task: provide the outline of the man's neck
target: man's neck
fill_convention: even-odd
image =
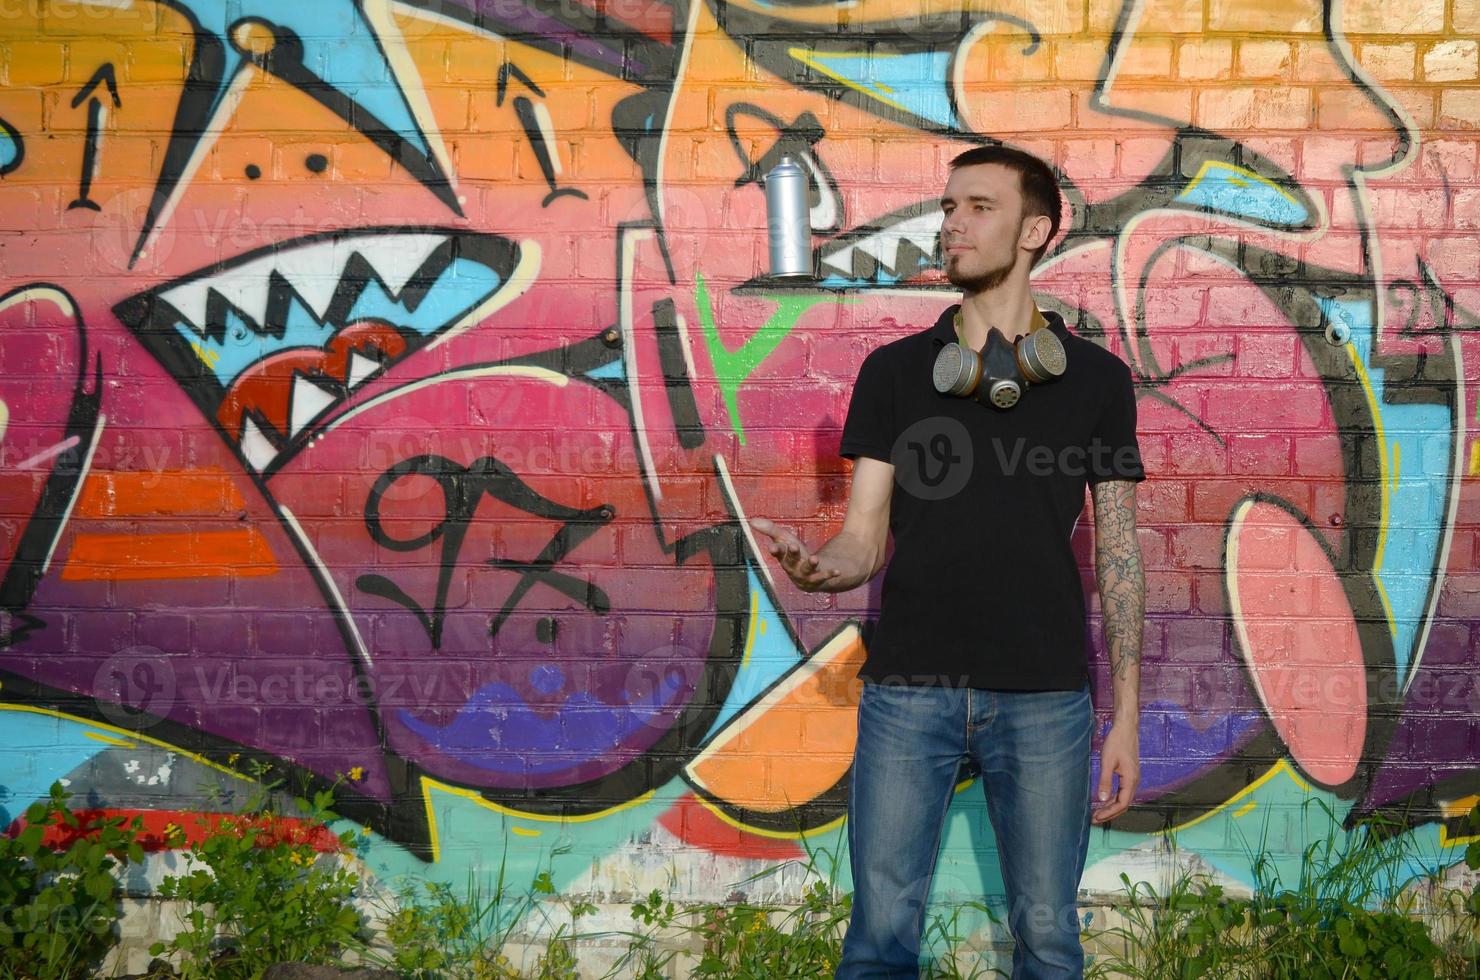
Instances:
[[[977,293],[963,293],[960,316],[961,341],[974,350],[982,350],[991,327],[995,327],[1011,342],[1042,325],[1043,321],[1025,282],[1008,282],[993,290]]]

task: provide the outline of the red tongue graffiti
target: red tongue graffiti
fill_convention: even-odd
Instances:
[[[295,349],[263,359],[241,373],[224,398],[215,418],[226,433],[237,433],[244,454],[257,453],[260,440],[272,443],[268,453],[258,457],[256,469],[262,469],[282,448],[349,392],[382,370],[383,365],[399,358],[408,351],[408,340],[391,323],[372,319],[347,326],[327,342],[323,350]],[[412,335],[412,340],[419,343],[422,338]]]

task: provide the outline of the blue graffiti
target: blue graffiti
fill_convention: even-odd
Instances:
[[[446,726],[439,727],[416,718],[408,709],[398,712],[403,725],[441,752],[489,772],[543,776],[558,774],[593,759],[602,758],[645,730],[656,733],[668,729],[674,707],[691,689],[681,670],[666,670],[658,676],[652,690],[634,695],[630,703],[612,706],[586,693],[571,694],[557,709],[532,708],[522,695],[505,683],[492,683],[481,688]],[[536,686],[559,687],[561,678],[549,677],[536,681]]]
[[[585,372],[586,376],[592,379],[625,381],[627,377],[625,365],[621,360],[614,360],[601,366]]]
[[[821,288],[844,290],[891,287],[910,277],[891,273],[881,265],[876,269],[872,278],[847,277],[836,273],[829,274],[818,282]],[[934,266],[928,259],[921,259],[916,261],[918,268],[912,275]]]
[[[47,797],[51,783],[63,779],[117,739],[116,735],[101,732],[96,726],[47,713],[0,707],[0,743],[27,755],[21,765],[9,767],[0,778],[0,831],[21,815],[30,804]]]
[[[0,176],[4,176],[19,167],[24,158],[24,143],[19,132],[4,119],[0,117]]]
[[[1373,569],[1393,637],[1398,680],[1403,684],[1417,651],[1420,630],[1428,615],[1426,607],[1437,566],[1450,484],[1454,443],[1452,410],[1444,405],[1390,402],[1385,370],[1372,362],[1375,328],[1370,300],[1337,300],[1324,298],[1319,301],[1327,321],[1345,324],[1350,332],[1349,352],[1369,383],[1382,460],[1382,524],[1378,556]]]
[[[740,669],[721,709],[705,738],[710,738],[803,660],[802,654],[795,644],[769,594],[751,568],[747,573],[750,593],[753,605]]]
[[[1208,161],[1188,186],[1175,198],[1177,202],[1275,225],[1296,226],[1304,224],[1310,218],[1307,209],[1287,191],[1265,178],[1245,169],[1217,161]]]
[[[258,21],[280,31],[292,32],[301,48],[302,68],[315,77],[318,83],[342,94],[375,120],[425,154],[429,152],[428,144],[399,85],[377,34],[359,5],[351,0],[320,0],[312,4],[294,0],[241,0],[227,5],[216,0],[193,0],[188,5],[205,31],[216,36],[222,45],[226,66],[209,114],[215,115],[231,82],[247,61],[249,56],[232,43],[233,31],[243,22]],[[274,58],[263,62],[271,71]]]
[[[852,53],[831,53],[794,50],[793,57],[871,97],[883,105],[906,112],[943,128],[960,129],[947,86],[951,51],[929,51],[905,53],[868,52]]]
[[[1138,740],[1141,747],[1140,794],[1152,797],[1174,790],[1228,757],[1231,752],[1265,729],[1268,723],[1258,711],[1232,711],[1207,724],[1198,725],[1189,717],[1185,705],[1155,699],[1143,705],[1138,728]],[[1097,756],[1092,761],[1093,780],[1099,779],[1099,760]]]

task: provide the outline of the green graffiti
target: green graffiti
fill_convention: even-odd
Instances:
[[[790,333],[803,313],[818,303],[830,298],[825,296],[767,296],[778,305],[771,317],[737,350],[729,350],[719,338],[707,289],[702,276],[696,274],[696,301],[707,349],[735,432],[742,446],[746,442],[738,405],[738,391],[752,373]]]

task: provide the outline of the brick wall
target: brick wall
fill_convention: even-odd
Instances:
[[[878,603],[877,586],[835,596],[797,592],[745,531],[744,518],[770,516],[818,545],[841,526],[849,469],[835,454],[858,364],[877,345],[928,325],[955,295],[935,265],[939,193],[952,155],[1000,139],[1052,161],[1066,199],[1064,231],[1033,277],[1037,301],[1132,367],[1145,468],[1137,512],[1148,585],[1138,806],[1092,842],[1086,890],[1112,892],[1166,829],[1229,879],[1249,883],[1248,840],[1290,857],[1369,812],[1399,813],[1448,862],[1477,782],[1475,444],[1480,197],[1476,176],[1480,10],[1464,0],[1255,0],[818,6],[435,2],[0,2],[0,783],[7,820],[59,777],[97,806],[184,815],[213,808],[201,781],[270,778],[336,786],[342,812],[369,828],[375,870],[462,883],[469,868],[553,868],[562,890],[618,900],[660,866],[690,898],[721,899],[757,868],[840,838],[860,660]],[[750,282],[767,269],[763,173],[786,153],[808,169],[819,279],[803,289]],[[954,804],[936,889],[940,898],[1001,891],[983,801],[969,787]],[[1087,513],[1077,529],[1102,723],[1110,708]]]

